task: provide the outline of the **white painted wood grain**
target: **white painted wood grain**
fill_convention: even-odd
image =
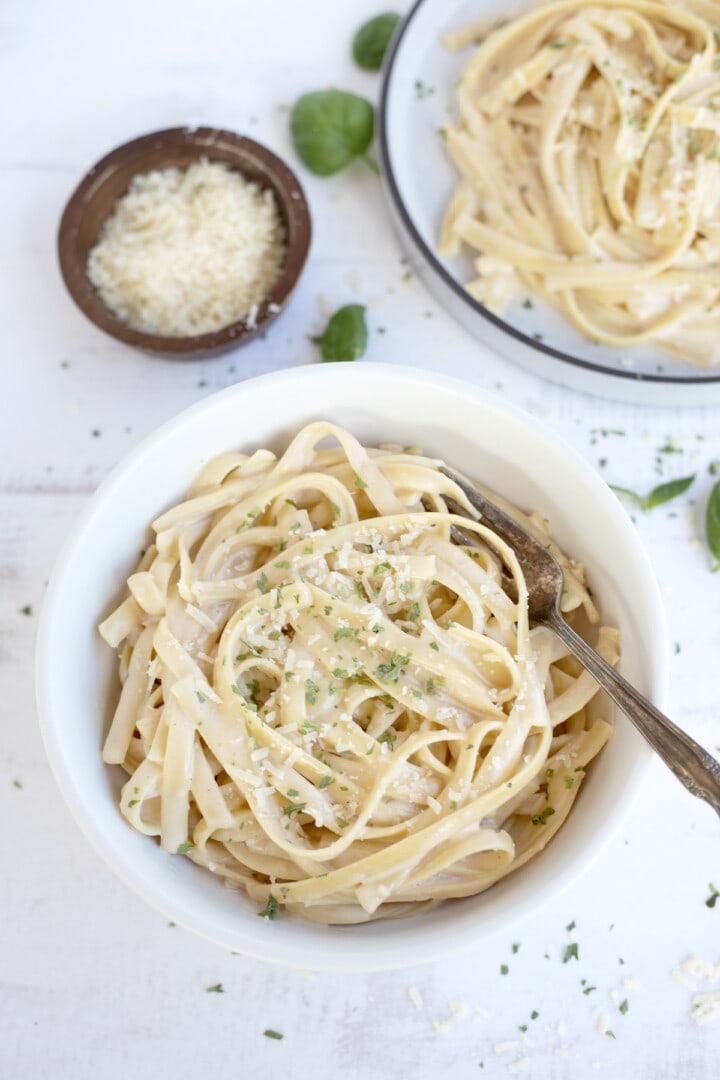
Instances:
[[[4,391],[0,399],[0,820],[3,824],[0,941],[0,1077],[63,1080],[193,1078],[202,1075],[370,1080],[502,1077],[517,1060],[532,1059],[519,1075],[538,1080],[709,1078],[720,1074],[720,1025],[694,1026],[689,1017],[692,993],[670,975],[692,952],[720,962],[720,909],[706,908],[710,880],[720,887],[717,820],[658,764],[620,839],[554,907],[458,960],[377,976],[304,976],[231,955],[166,923],[114,878],[74,826],[52,781],[39,738],[33,695],[32,649],[43,588],[60,545],[89,492],[136,441],[179,409],[242,377],[317,359],[308,338],[337,304],[366,302],[372,335],[368,358],[445,370],[502,393],[559,432],[614,483],[647,491],[662,478],[698,473],[689,497],[637,520],[662,588],[673,643],[670,714],[710,748],[720,744],[717,672],[720,649],[720,575],[712,577],[701,540],[703,504],[712,480],[707,467],[720,457],[720,409],[652,410],[600,401],[544,383],[498,359],[480,368],[473,340],[449,320],[415,280],[408,280],[375,177],[360,167],[327,182],[303,174],[316,223],[312,261],[290,309],[267,338],[215,362],[166,362],[147,358],[106,339],[85,322],[64,294],[55,261],[55,232],[62,205],[84,169],[114,145],[143,131],[188,121],[216,123],[249,132],[291,159],[285,106],[304,90],[333,83],[373,96],[378,80],[352,69],[347,44],[354,27],[377,7],[368,1],[254,4],[244,0],[211,0],[202,9],[186,0],[127,1],[120,9],[78,0],[62,5],[5,0],[0,13],[0,77],[7,102],[0,170],[4,241],[0,272]],[[617,1039],[598,1033],[598,1009]],[[580,959],[561,960],[574,936]],[[284,1033],[281,1041],[264,1037],[267,1027]],[[410,985],[418,990],[420,1009],[407,996]],[[679,453],[657,453],[671,441]]]

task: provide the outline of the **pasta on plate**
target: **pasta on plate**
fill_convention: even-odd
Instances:
[[[705,369],[720,361],[720,51],[717,36],[720,6],[713,0],[662,3],[648,0],[562,0],[534,7],[490,29],[483,23],[449,34],[444,41],[452,50],[481,41],[458,83],[458,126],[447,129],[446,145],[461,178],[445,217],[439,248],[449,256],[472,250],[476,275],[467,286],[471,295],[500,315],[510,299],[532,294],[559,308],[586,337],[610,346],[653,345]]]
[[[127,772],[119,808],[131,826],[247,893],[272,918],[281,906],[311,920],[334,925],[408,914],[449,898],[479,893],[539,853],[566,820],[589,766],[611,734],[610,724],[587,711],[597,686],[547,629],[529,627],[523,571],[511,549],[481,523],[448,513],[446,495],[467,506],[463,494],[430,457],[397,447],[365,448],[349,432],[321,420],[302,428],[279,458],[267,450],[225,454],[207,463],[183,501],[154,521],[155,539],[128,580],[125,598],[99,628],[105,641],[118,651],[121,693],[103,748],[103,759]],[[600,620],[580,566],[556,551],[543,518],[512,512],[557,552],[565,571],[564,614],[584,633]],[[611,662],[617,661],[617,631],[595,625],[596,648]],[[451,541],[453,521],[475,537],[476,546]]]

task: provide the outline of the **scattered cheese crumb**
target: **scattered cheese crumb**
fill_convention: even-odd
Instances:
[[[434,1022],[433,1026],[436,1031],[443,1034],[447,1033],[452,1025],[459,1020],[465,1015],[466,1009],[465,1003],[461,1001],[451,1001],[447,1004],[450,1010],[450,1015],[446,1020],[438,1022]]]
[[[519,1059],[514,1062],[507,1065],[507,1071],[512,1073],[517,1072],[527,1067],[530,1063],[531,1059],[527,1056]]]

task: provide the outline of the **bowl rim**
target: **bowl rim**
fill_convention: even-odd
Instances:
[[[178,359],[191,358],[245,343],[266,329],[280,313],[301,277],[310,248],[312,233],[311,216],[307,198],[298,178],[285,161],[266,146],[246,136],[218,127],[189,125],[150,132],[123,143],[108,152],[89,169],[76,186],[63,210],[57,236],[57,253],[63,281],[75,304],[96,327],[119,341],[155,354]],[[212,161],[213,146],[226,146],[240,157],[257,160],[273,174],[273,182],[268,185],[289,217],[293,240],[287,246],[287,254],[281,273],[266,296],[252,310],[230,324],[202,334],[183,336],[154,334],[134,329],[115,315],[100,298],[76,255],[75,241],[84,216],[87,198],[121,165],[136,162],[135,176],[149,170],[143,164],[147,151],[180,146],[196,147]]]
[[[457,278],[448,271],[432,248],[425,242],[404,201],[392,162],[388,116],[391,105],[393,74],[401,48],[414,19],[427,0],[415,0],[393,37],[384,60],[380,95],[377,109],[376,128],[379,165],[394,209],[407,232],[427,263],[451,292],[473,312],[516,341],[554,360],[560,360],[579,370],[622,380],[626,383],[642,383],[663,385],[696,386],[720,384],[720,371],[713,375],[693,375],[691,379],[683,376],[640,372],[621,368],[613,369],[556,348],[524,333],[509,322],[493,313],[472,296]]]
[[[417,934],[395,950],[381,951],[371,938],[348,941],[344,935],[319,953],[299,955],[293,943],[251,938],[240,919],[238,940],[230,941],[202,910],[189,912],[159,883],[135,870],[128,850],[135,835],[128,826],[128,846],[115,850],[89,812],[89,800],[64,755],[62,711],[45,674],[50,668],[57,635],[63,632],[62,593],[76,544],[98,511],[111,500],[131,472],[160,446],[203,416],[210,416],[219,404],[243,395],[248,384],[268,392],[293,382],[326,378],[329,372],[319,365],[304,365],[243,380],[188,407],[152,431],[111,470],[79,513],[55,561],[40,615],[36,648],[35,681],[38,721],[47,757],[58,788],[78,827],[112,872],[154,909],[207,939],[259,960],[315,970],[370,971],[400,969],[452,955],[467,947],[469,941],[455,933],[438,936]],[[363,371],[378,379],[404,379],[430,392],[435,389],[471,397],[480,408],[496,410],[502,417],[520,423],[540,440],[563,450],[569,463],[586,479],[601,480],[582,455],[540,421],[498,395],[458,378],[412,367],[375,363],[333,366],[329,374],[348,395],[344,372],[353,371],[359,379]],[[651,616],[647,674],[651,699],[662,709],[667,695],[669,649],[664,610],[649,558],[629,520],[618,507],[615,522],[630,543],[632,556],[645,572],[644,589]],[[575,859],[561,879],[548,884],[540,900],[543,907],[553,901],[589,869],[615,837],[641,795],[645,781],[654,765],[654,756],[648,746],[640,740],[635,760],[633,785],[624,789],[615,803],[616,812],[604,832]],[[479,930],[473,942],[476,946],[522,921],[529,912],[515,907],[502,925]],[[617,505],[609,491],[608,507]]]

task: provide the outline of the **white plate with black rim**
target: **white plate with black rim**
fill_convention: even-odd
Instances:
[[[417,0],[399,29],[385,59],[382,93],[378,111],[378,148],[383,179],[399,231],[417,274],[446,311],[480,340],[511,361],[539,375],[576,389],[629,402],[675,406],[720,404],[720,370],[700,370],[654,348],[616,349],[591,342],[557,311],[541,301],[521,297],[498,318],[463,288],[473,273],[470,258],[440,256],[437,247],[442,219],[457,182],[457,173],[443,145],[441,129],[456,118],[456,83],[474,47],[452,53],[443,46],[442,35],[479,19],[498,17],[498,8],[494,0]]]

